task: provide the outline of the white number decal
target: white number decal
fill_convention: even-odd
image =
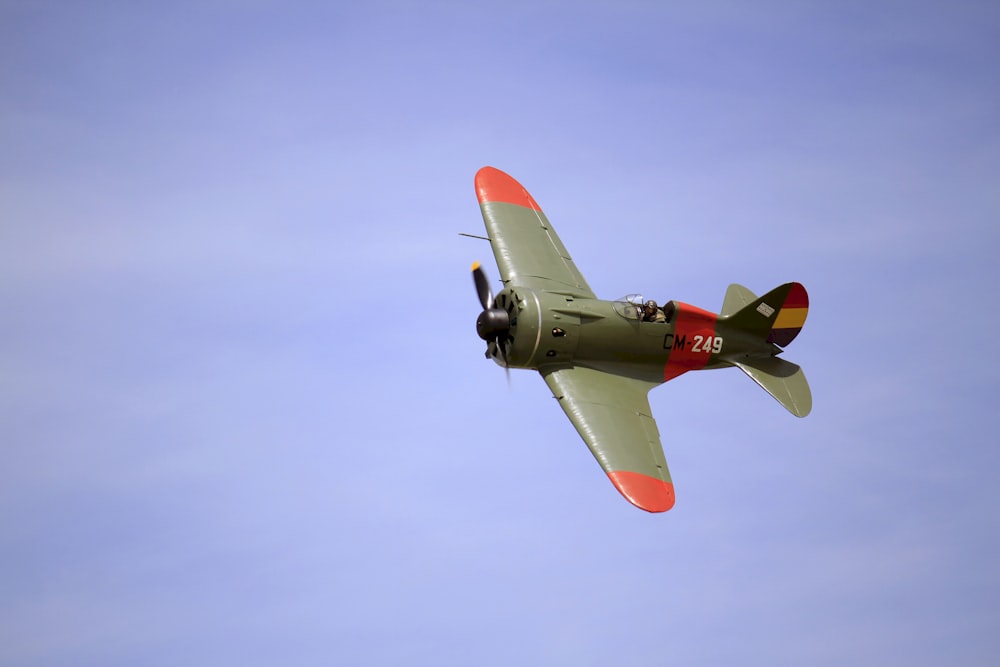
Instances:
[[[713,353],[717,354],[721,353],[723,345],[723,338],[720,336],[710,336],[706,337],[701,335],[694,335],[693,340],[692,352],[697,353],[701,352],[706,353]]]

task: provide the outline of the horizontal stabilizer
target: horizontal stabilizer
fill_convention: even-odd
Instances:
[[[773,356],[769,357],[753,358],[731,362],[743,371],[795,416],[804,417],[811,411],[812,403],[811,391],[803,371],[797,364]]]
[[[726,293],[720,316],[726,317],[734,314],[757,299],[757,296],[749,289],[736,283],[729,285]]]

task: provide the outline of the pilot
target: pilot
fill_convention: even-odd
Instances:
[[[649,322],[659,322],[661,323],[666,321],[663,311],[658,308],[657,304],[654,300],[650,300],[645,303],[643,315],[643,320]]]

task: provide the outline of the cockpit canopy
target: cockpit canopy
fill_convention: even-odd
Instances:
[[[613,308],[617,314],[626,319],[636,321],[651,321],[644,315],[644,308],[646,301],[642,294],[629,294],[612,302]],[[672,300],[664,304],[658,304],[658,312],[665,316],[656,320],[660,322],[670,322],[676,309],[676,305]]]
[[[626,319],[638,321],[642,319],[642,313],[645,300],[641,294],[630,294],[614,301],[612,305],[615,312]]]

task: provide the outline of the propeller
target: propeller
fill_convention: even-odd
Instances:
[[[473,279],[483,310],[477,318],[476,327],[477,333],[488,345],[486,355],[488,359],[498,353],[505,368],[508,368],[506,350],[504,345],[510,338],[511,321],[509,310],[498,307],[494,299],[486,275],[478,261],[472,264]]]

